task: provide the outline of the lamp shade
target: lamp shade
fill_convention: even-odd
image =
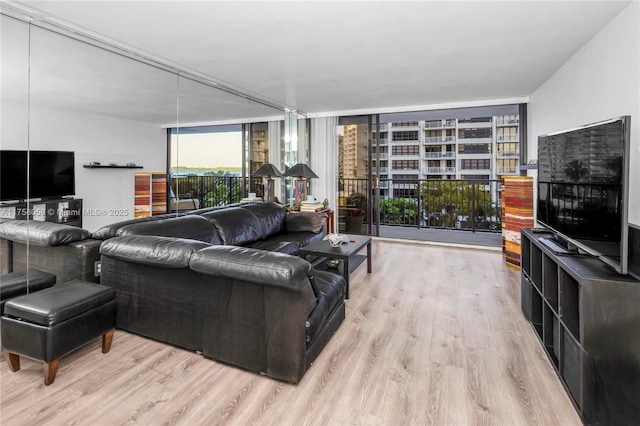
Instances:
[[[297,163],[284,173],[284,176],[290,177],[311,178],[319,178],[309,167],[309,166],[303,163]]]
[[[282,177],[283,175],[274,165],[270,163],[266,163],[255,171],[254,173],[253,171],[253,176],[272,177]]]

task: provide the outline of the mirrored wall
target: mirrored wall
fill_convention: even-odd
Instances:
[[[3,7],[1,18],[1,144],[3,168],[0,220],[22,220],[28,226],[38,221],[74,225],[92,232],[105,225],[134,218],[136,214],[136,172],[151,172],[165,177],[165,203],[158,209],[149,205],[149,213],[179,214],[179,209],[171,209],[170,196],[198,199],[201,207],[230,202],[216,200],[216,193],[232,191],[234,202],[258,191],[261,181],[251,176],[259,161],[272,163],[282,171],[307,155],[308,149],[300,151],[300,129],[307,122],[300,113],[286,114],[284,107],[192,75],[112,46],[68,32],[61,27],[35,20]],[[219,185],[203,189],[204,180],[171,179],[172,167],[185,166],[234,170],[224,189]],[[214,128],[215,141],[194,150],[198,161],[188,158],[194,155],[193,129]],[[1,240],[2,274],[12,269],[18,258],[8,259],[6,241]],[[27,268],[33,257],[27,240],[19,268]],[[276,194],[283,201],[287,199],[286,184],[283,178]]]

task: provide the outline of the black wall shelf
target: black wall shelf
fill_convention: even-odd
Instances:
[[[142,166],[136,166],[116,165],[96,165],[86,164],[82,166],[85,168],[107,168],[136,169],[141,169],[144,167]]]

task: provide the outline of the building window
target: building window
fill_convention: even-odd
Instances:
[[[400,146],[393,146],[392,149],[392,154],[395,155],[419,155],[420,149],[421,148],[417,145],[404,145]]]
[[[491,154],[491,144],[459,144],[458,147],[458,154]]]
[[[407,122],[399,122],[393,123],[393,127],[416,127],[419,125],[418,121],[409,121]]]
[[[393,160],[392,163],[392,168],[395,170],[415,170],[419,169],[419,161],[417,160]]]
[[[518,144],[516,143],[499,143],[498,146],[498,155],[501,156],[517,156],[518,150]]]
[[[461,169],[466,170],[486,170],[490,169],[491,165],[491,159],[462,159],[461,162]]]
[[[418,131],[395,131],[397,132],[392,132],[393,141],[418,141]]]
[[[462,129],[458,129],[458,136],[460,139],[487,138],[492,138],[492,128],[487,127],[485,128],[476,128]]]
[[[418,175],[402,174],[394,174],[393,179],[396,180],[407,180],[416,181],[419,179]]]

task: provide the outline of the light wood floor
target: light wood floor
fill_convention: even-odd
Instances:
[[[580,425],[580,421],[531,328],[521,314],[519,304],[519,273],[506,267],[499,252],[374,241],[373,273],[368,275],[363,265],[352,276],[351,299],[347,301],[347,318],[298,386],[290,385],[208,360],[202,356],[116,330],[110,354],[101,354],[99,339],[63,358],[54,384],[44,387],[40,362],[22,359],[22,370],[11,374],[5,361],[0,362],[0,425],[53,424],[57,425],[168,424],[360,425],[487,424],[512,425]]]

